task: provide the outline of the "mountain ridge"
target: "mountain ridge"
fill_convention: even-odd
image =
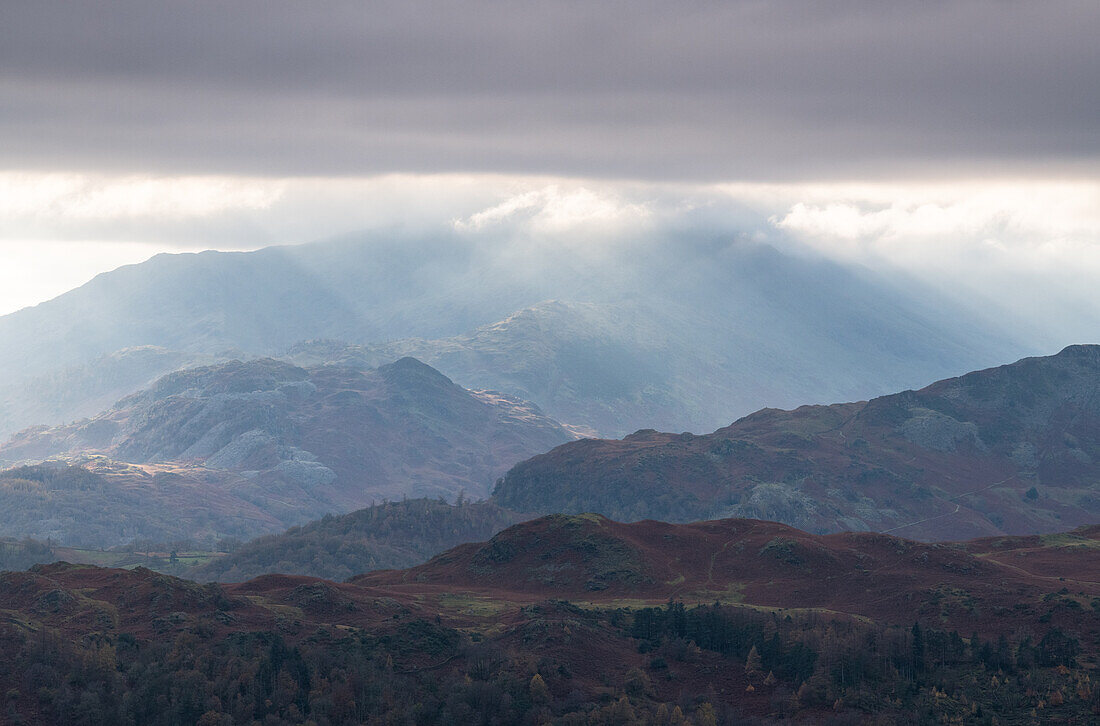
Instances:
[[[17,388],[33,377],[48,382],[58,370],[99,365],[95,361],[135,346],[155,346],[182,357],[244,358],[280,356],[301,341],[322,338],[346,340],[387,361],[410,353],[429,362],[466,387],[497,390],[535,402],[554,418],[608,435],[621,435],[643,426],[704,431],[760,407],[875,395],[1029,351],[1002,323],[925,289],[853,268],[744,241],[682,238],[609,241],[597,256],[512,239],[492,243],[465,238],[451,231],[421,238],[367,237],[234,253],[209,252],[160,256],[98,276],[86,285],[39,305],[0,318],[0,377]],[[0,420],[0,426],[56,425],[88,414],[90,400],[51,406],[63,393],[42,384],[28,388]],[[547,299],[572,307],[568,314],[544,310],[533,328],[526,312]],[[131,391],[174,366],[166,356],[158,368],[130,378]],[[542,255],[524,255],[525,243],[537,246]],[[639,372],[631,378],[613,374],[627,369]]]
[[[94,489],[26,487],[11,473],[0,491],[8,501],[6,531],[14,534],[59,537],[56,526],[27,531],[31,523],[19,520],[20,502],[27,497],[46,497],[34,516],[45,515],[50,506],[64,508],[87,496],[108,497],[140,482],[149,487],[149,512],[161,511],[176,495],[190,497],[189,506],[204,508],[196,496],[241,503],[241,512],[258,508],[285,527],[333,512],[348,512],[378,501],[420,496],[449,498],[485,496],[495,480],[513,463],[576,436],[529,403],[497,393],[467,391],[424,363],[408,358],[368,371],[329,366],[307,370],[273,358],[237,361],[179,371],[160,378],[152,387],[127,397],[94,418],[66,426],[27,429],[0,447],[0,459],[12,462],[54,459],[76,463],[99,461]],[[67,519],[97,545],[109,539],[115,518],[106,516],[96,533],[88,529],[92,522]],[[173,528],[162,533],[142,532],[146,539],[186,539]],[[193,486],[174,494],[168,480],[181,476]],[[139,515],[142,505],[127,498],[126,515]],[[202,526],[202,536],[241,535]],[[234,506],[223,501],[230,511],[218,512],[215,521],[231,519]]]
[[[501,505],[534,512],[597,511],[624,520],[651,518],[682,521],[724,514],[778,520],[818,531],[885,530],[930,539],[1055,530],[1070,524],[1088,524],[1100,514],[1100,501],[1093,492],[1100,459],[1100,346],[1070,346],[1055,356],[1030,358],[934,383],[926,387],[856,403],[801,407],[790,411],[764,409],[706,436],[667,434],[644,430],[618,441],[588,440],[565,445],[515,466],[498,485],[494,497]]]

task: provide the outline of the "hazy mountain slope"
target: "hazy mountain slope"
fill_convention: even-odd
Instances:
[[[120,350],[85,363],[51,371],[42,375],[0,387],[0,438],[33,425],[66,423],[95,415],[129,394],[146,387],[165,374],[181,368],[216,362],[213,356],[182,353],[152,346],[143,346]]]
[[[702,415],[694,388],[711,388],[721,374],[715,365],[708,368],[688,347],[671,345],[672,334],[658,321],[642,314],[635,306],[547,301],[517,312],[501,321],[477,329],[470,333],[441,340],[407,339],[384,344],[356,346],[333,341],[310,341],[293,347],[286,358],[295,361],[371,367],[405,354],[427,361],[467,387],[502,391],[536,402],[550,416],[595,432],[617,431],[639,420],[679,421],[685,425]],[[692,370],[697,386],[681,387],[675,368]]]
[[[709,430],[758,407],[867,397],[1036,351],[1015,341],[1005,327],[919,287],[822,260],[787,255],[767,246],[692,238],[608,240],[586,247],[469,238],[452,232],[416,239],[398,236],[265,249],[256,252],[165,255],[108,273],[47,303],[0,318],[0,376],[12,385],[133,346],[156,346],[189,354],[278,355],[301,340],[327,338],[372,345],[366,356],[373,365],[404,353],[423,357],[467,387],[490,388],[529,398],[560,419],[612,435],[648,426],[681,430]],[[25,400],[26,409],[71,420],[91,406],[84,400],[65,409]],[[48,402],[61,396],[45,388],[35,395]],[[563,301],[558,307],[538,304],[547,298]]]
[[[766,406],[781,407],[873,396],[908,387],[960,370],[998,361],[989,353],[1009,350],[971,320],[936,321],[936,313],[920,303],[830,264],[787,258],[768,248],[739,250],[727,269],[736,269],[735,283],[710,269],[675,294],[654,280],[646,297],[612,303],[542,302],[468,333],[439,340],[407,339],[378,345],[345,346],[333,341],[313,341],[292,348],[290,360],[371,366],[407,354],[429,362],[466,387],[500,390],[535,402],[555,419],[617,437],[646,426],[676,431],[707,431]]]
[[[763,410],[704,437],[641,431],[620,441],[585,440],[566,445],[515,466],[494,493],[498,504],[523,511],[558,512],[595,511],[626,520],[649,518],[680,521],[726,515],[778,520],[818,532],[873,529],[928,539],[1002,533],[1048,532],[1098,520],[1100,511],[1100,346],[1071,346],[1055,356],[1029,359],[862,403],[802,407],[793,411]]]
[[[209,488],[258,508],[285,527],[332,512],[347,512],[381,500],[408,496],[457,497],[462,491],[473,498],[487,495],[495,480],[516,462],[573,438],[572,434],[528,404],[499,394],[466,391],[427,365],[408,358],[368,371],[330,366],[309,370],[267,359],[188,369],[161,378],[151,388],[121,400],[115,407],[91,419],[61,427],[28,429],[0,448],[0,461],[12,462],[100,455],[121,461],[202,472]],[[21,517],[20,492],[9,491],[10,517]],[[142,517],[141,503],[127,500],[126,512]],[[53,506],[61,507],[76,494],[55,494]],[[44,535],[21,528],[6,533]],[[221,515],[231,516],[234,506],[227,503]],[[80,523],[82,531],[97,526],[89,521]],[[282,529],[269,524],[259,532]],[[145,533],[152,540],[172,538]],[[128,541],[120,531],[116,544]]]
[[[381,504],[341,516],[331,516],[291,529],[284,533],[254,539],[235,551],[190,571],[186,576],[201,581],[238,582],[268,573],[296,574],[340,580],[371,570],[401,568],[419,564],[439,553],[459,544],[485,540],[504,528],[522,520],[524,516],[503,509],[487,501],[454,505],[431,499],[412,499]]]
[[[158,255],[143,263],[121,267],[55,299],[0,318],[0,375],[13,379],[55,367],[76,364],[129,346],[153,345],[186,352],[219,353],[228,348],[256,354],[276,354],[299,340],[316,337],[339,337],[359,342],[413,335],[453,334],[502,316],[524,304],[518,283],[502,278],[479,293],[476,249],[445,238],[428,240],[374,239],[364,242],[333,242],[263,249],[248,253],[210,251],[194,254]]]

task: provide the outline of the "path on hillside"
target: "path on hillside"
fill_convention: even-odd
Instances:
[[[953,511],[944,513],[913,522],[880,531],[880,533],[886,534],[948,516],[956,514],[961,510],[961,504],[956,503]],[[989,485],[980,489],[956,495],[945,500],[951,502],[973,494],[981,493],[1015,478],[1015,474],[1007,478]]]

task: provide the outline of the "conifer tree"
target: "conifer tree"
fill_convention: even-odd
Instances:
[[[746,659],[745,674],[751,677],[757,675],[761,672],[763,666],[761,657],[755,645],[753,645]]]

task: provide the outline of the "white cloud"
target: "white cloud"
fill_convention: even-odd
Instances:
[[[636,227],[645,223],[651,216],[651,212],[645,203],[628,201],[614,191],[608,189],[597,191],[585,186],[566,187],[558,183],[517,193],[498,203],[462,219],[455,220],[454,225],[459,231],[476,232],[508,225],[517,225],[534,234],[557,234],[578,231],[606,233],[620,231],[624,227]]]
[[[789,188],[785,209],[771,215],[772,223],[796,240],[826,255],[915,276],[947,293],[968,299],[996,315],[1006,315],[1038,340],[1100,343],[1100,182],[1032,180],[903,185],[844,185]]]
[[[338,178],[152,177],[10,172],[0,172],[0,253],[2,259],[0,312],[40,302],[113,267],[161,252],[201,249],[246,250],[274,244],[300,243],[368,230],[424,234],[452,231],[481,239],[502,265],[521,259],[529,267],[557,251],[597,265],[602,256],[642,236],[674,244],[681,232],[717,239],[754,239],[811,248],[829,257],[915,274],[945,289],[975,294],[1055,320],[1090,319],[1088,311],[1100,311],[1100,183],[1091,181],[998,180],[965,182],[676,185],[492,174],[402,175]]]
[[[112,176],[69,173],[32,173],[0,172],[0,217],[15,221],[21,218],[46,219],[98,220],[128,218],[176,218],[201,217],[233,211],[269,209],[284,193],[285,183],[279,181],[225,177],[184,177]]]
[[[815,239],[890,243],[941,238],[968,239],[981,238],[1014,245],[1043,245],[1053,241],[1100,242],[1100,184],[1094,182],[1034,181],[901,186],[894,185],[791,188],[793,195],[800,197],[785,213],[772,217],[777,227]]]

